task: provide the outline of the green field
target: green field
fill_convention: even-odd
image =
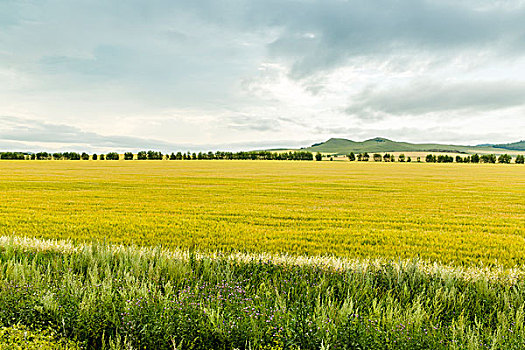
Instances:
[[[157,161],[80,162],[72,161],[1,161],[0,169],[0,235],[10,235],[81,240],[104,239],[108,242],[212,250],[282,253],[308,255],[332,255],[354,258],[381,257],[399,259],[414,258],[458,265],[497,264],[506,267],[524,264],[525,257],[525,167],[517,165],[327,162],[230,161],[193,161],[179,162]]]

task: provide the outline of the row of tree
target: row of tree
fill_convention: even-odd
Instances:
[[[442,155],[428,154],[425,158],[426,163],[453,163],[454,161],[458,163],[495,163],[510,164],[512,161],[512,156],[507,154],[500,155],[499,157],[493,154],[488,154],[480,155],[476,154],[463,157],[458,154],[455,158],[448,155]],[[376,153],[372,157],[375,162],[396,162],[395,156],[388,153],[383,154],[383,155]],[[370,156],[367,152],[355,154],[351,153],[346,157],[351,161],[370,161]],[[412,160],[410,156],[407,157],[403,154],[399,154],[397,161],[402,162],[411,162]],[[525,156],[521,155],[518,155],[515,160],[515,164],[525,164]],[[417,162],[421,162],[421,158],[417,156]]]
[[[319,152],[314,156],[311,152],[303,151],[293,151],[280,153],[267,151],[231,152],[204,152],[194,153],[188,152],[184,153],[180,152],[168,154],[163,154],[161,151],[138,151],[136,159],[132,152],[128,152],[124,153],[124,160],[161,160],[165,159],[174,160],[304,160],[309,161],[313,160],[322,161],[324,157]],[[92,154],[71,152],[55,153],[41,152],[28,154],[21,152],[0,152],[0,159],[4,160],[23,160],[27,159],[36,160],[89,160],[90,158],[94,160],[119,160],[120,156],[117,152],[112,152],[105,154]],[[504,163],[508,164],[512,162],[512,156],[505,154],[498,156],[491,154],[480,155],[476,154],[463,157],[459,155],[456,156],[428,154],[425,158],[426,163],[451,163],[455,161],[457,163]],[[354,154],[353,152],[346,156],[351,161],[368,161],[372,158],[374,162],[396,162],[396,157],[392,154],[386,153],[382,155],[378,153],[373,154],[372,157],[366,152]],[[412,162],[411,157],[400,154],[397,158],[397,162]],[[515,159],[516,164],[525,164],[525,156],[519,154]],[[421,162],[421,158],[417,156],[417,162]],[[328,156],[331,161],[333,157]]]
[[[303,151],[293,151],[280,153],[267,151],[229,152],[209,152],[205,153],[201,152],[195,153],[188,152],[184,153],[180,152],[168,154],[163,154],[162,152],[149,150],[151,151],[138,151],[136,159],[132,152],[128,152],[124,153],[124,160],[161,160],[165,159],[174,160],[216,160],[220,159],[233,160],[304,160],[310,161],[315,158],[311,152]],[[89,160],[91,155],[84,153],[68,152],[58,153],[39,152],[37,153],[27,154],[20,152],[0,152],[0,159],[21,160],[27,159],[36,160]],[[91,159],[96,160],[120,160],[120,155],[114,151],[107,154],[92,154]]]

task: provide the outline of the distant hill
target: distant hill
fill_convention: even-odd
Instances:
[[[510,150],[523,151],[525,151],[525,140],[524,140],[517,142],[513,143],[501,144],[492,145],[493,147],[498,148]]]
[[[360,142],[350,140],[341,138],[332,138],[325,142],[319,143],[303,149],[312,152],[343,154],[369,152],[436,152],[471,153],[480,152],[485,153],[489,152],[494,153],[505,153],[505,150],[525,150],[525,141],[503,145],[490,145],[468,146],[458,145],[436,144],[417,144],[405,142],[399,142],[379,137]],[[508,148],[504,148],[500,146],[508,146]]]

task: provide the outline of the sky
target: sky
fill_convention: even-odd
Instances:
[[[399,141],[471,144],[516,142],[525,138],[525,1],[424,0],[140,0],[0,0],[0,150],[40,151],[73,150],[94,152],[151,149],[166,151],[232,150],[306,146],[335,137],[360,141],[376,137],[383,137]]]

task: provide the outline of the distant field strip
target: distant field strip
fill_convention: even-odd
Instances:
[[[2,161],[0,165],[0,235],[10,235],[79,240],[102,239],[116,243],[188,248],[194,246],[201,250],[213,250],[282,253],[301,255],[332,255],[355,258],[412,258],[456,264],[499,264],[506,267],[525,264],[525,167],[518,165],[423,164],[327,162],[230,161],[203,161],[181,162],[157,161],[80,162],[66,161]]]

